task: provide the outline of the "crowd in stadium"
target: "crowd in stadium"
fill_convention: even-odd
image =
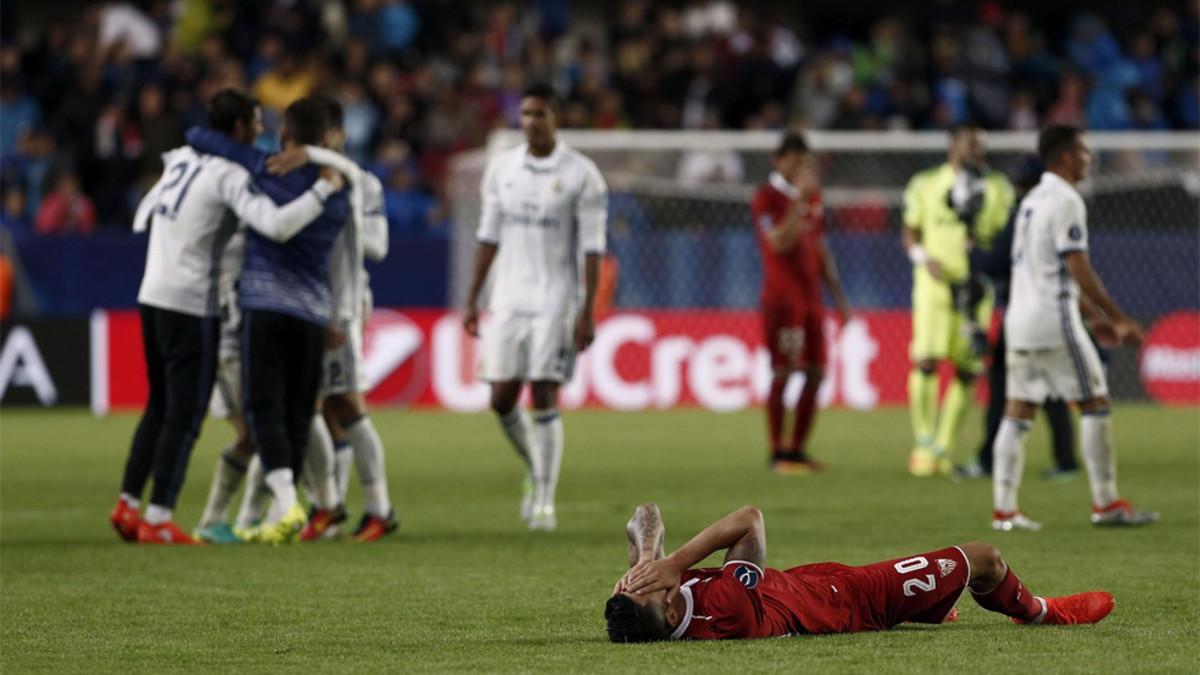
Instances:
[[[223,0],[177,2],[158,1],[93,3],[76,15],[19,33],[8,20],[0,56],[0,151],[3,163],[3,226],[20,230],[87,233],[101,226],[126,227],[138,196],[160,171],[160,153],[181,143],[185,128],[203,122],[205,103],[221,86],[243,87],[259,98],[268,112],[268,137],[277,130],[278,113],[290,102],[313,91],[331,92],[345,105],[349,154],[383,178],[392,230],[436,233],[447,229],[442,186],[451,155],[482,143],[492,127],[515,125],[520,92],[529,81],[550,80],[566,95],[562,126],[601,128],[783,128],[792,124],[817,129],[945,128],[969,119],[995,129],[1034,129],[1045,123],[1069,123],[1102,130],[1200,128],[1200,2],[1139,12],[1137,22],[1079,13],[1060,29],[1045,30],[1001,1],[932,3],[923,13],[880,18],[850,35],[745,10],[723,1],[660,2],[627,0],[600,9],[611,13],[608,33],[590,30],[565,0],[480,4],[433,0],[319,0],[245,3]]]

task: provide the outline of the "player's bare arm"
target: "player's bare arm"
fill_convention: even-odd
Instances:
[[[574,336],[576,350],[581,352],[587,349],[593,341],[595,333],[594,314],[594,302],[599,282],[601,255],[590,253],[585,256],[585,297],[575,325]]]
[[[747,505],[714,522],[669,556],[653,561],[639,562],[626,576],[626,591],[644,594],[667,589],[669,598],[677,591],[682,572],[690,568],[717,551],[727,550],[726,561],[736,560],[748,562],[763,567],[766,559],[766,540],[765,525],[761,511],[756,507]]]
[[[463,321],[466,332],[473,337],[479,337],[478,321],[479,317],[478,298],[498,250],[498,244],[480,241],[477,246],[472,280],[468,292]]]
[[[914,265],[924,267],[933,278],[940,281],[943,277],[940,264],[928,254],[922,246],[920,233],[917,228],[905,226],[902,233],[902,244],[906,253]]]
[[[1080,288],[1083,298],[1101,312],[1112,323],[1115,336],[1119,342],[1129,345],[1139,344],[1142,339],[1142,331],[1135,321],[1123,313],[1111,297],[1094,269],[1086,252],[1082,251],[1074,251],[1065,254],[1062,259],[1067,269]]]
[[[772,250],[778,253],[786,253],[792,250],[796,244],[808,214],[809,207],[807,203],[808,193],[802,192],[792,203],[783,220],[767,233],[767,241]]]
[[[844,323],[849,319],[850,309],[840,278],[835,260],[826,238],[822,236],[820,247],[822,262],[822,278],[834,301],[840,320]]]
[[[626,525],[626,534],[628,542],[628,562],[631,570],[641,562],[647,562],[664,558],[665,527],[659,507],[654,502],[647,502],[638,506]],[[617,583],[613,590],[614,594],[628,590],[626,586],[628,581],[628,572]]]

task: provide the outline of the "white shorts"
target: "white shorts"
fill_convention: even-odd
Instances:
[[[1078,402],[1108,395],[1105,371],[1094,344],[1088,338],[1069,345],[1044,349],[1020,350],[1008,349],[1007,354],[1006,386],[1008,399],[1040,404],[1049,398]]]
[[[346,340],[342,345],[325,350],[322,380],[321,397],[357,393],[365,393],[366,387],[363,352],[363,335],[362,322],[357,320],[349,321],[343,320],[339,322],[346,334]]]
[[[209,411],[213,417],[224,418],[242,415],[241,404],[240,353],[236,350],[228,352],[223,349],[220,356],[215,381],[213,394],[210,402]]]
[[[572,378],[576,354],[574,343],[574,314],[512,312],[502,311],[494,314],[483,329],[482,343],[483,347],[478,369],[479,379],[491,382],[520,381],[542,381],[567,382]]]

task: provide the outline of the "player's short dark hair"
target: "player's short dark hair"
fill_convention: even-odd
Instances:
[[[320,143],[330,125],[329,107],[318,98],[309,96],[295,101],[285,111],[285,121],[292,140],[298,144],[309,145],[316,145]]]
[[[255,110],[259,104],[256,99],[242,92],[231,88],[220,90],[211,100],[208,106],[208,119],[210,127],[225,134],[233,134],[238,120],[248,124],[253,124]]]
[[[656,604],[639,605],[626,595],[614,595],[606,601],[605,614],[609,639],[615,643],[637,643],[666,640],[670,636],[671,630],[667,622],[663,606]]]
[[[542,99],[552,107],[557,108],[560,102],[560,98],[558,93],[553,86],[545,82],[535,82],[526,86],[522,93],[522,98],[530,97]]]
[[[1040,130],[1038,141],[1038,152],[1043,162],[1047,166],[1051,165],[1061,153],[1070,149],[1082,131],[1080,127],[1069,125],[1052,125]]]
[[[337,99],[329,96],[320,96],[321,101],[326,107],[329,120],[329,127],[335,129],[341,129],[344,125],[344,114],[343,107]]]
[[[798,132],[791,131],[784,134],[775,152],[775,156],[779,157],[792,152],[805,153],[809,152],[809,147],[805,138],[802,134]]]

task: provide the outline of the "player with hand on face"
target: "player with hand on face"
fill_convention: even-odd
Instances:
[[[1116,305],[1089,261],[1086,205],[1075,187],[1089,172],[1092,157],[1081,128],[1052,125],[1039,134],[1039,152],[1046,169],[1037,185],[1025,196],[1019,207],[1012,250],[1011,298],[1005,318],[1007,345],[1007,406],[994,445],[992,527],[999,530],[1040,529],[1041,525],[1018,510],[1017,495],[1024,467],[1024,444],[1037,408],[1049,397],[1077,402],[1082,413],[1079,425],[1081,444],[1092,495],[1091,521],[1097,525],[1142,525],[1156,522],[1159,514],[1139,511],[1119,496],[1116,484],[1116,462],[1106,378],[1100,357],[1085,328],[1082,315],[1088,314],[1097,339],[1110,345],[1136,345],[1143,339],[1140,327]]]
[[[1015,623],[1053,625],[1095,623],[1108,616],[1114,605],[1111,594],[1099,591],[1048,599],[1028,592],[995,547],[986,543],[968,543],[910,557],[863,566],[817,563],[782,570],[766,567],[766,534],[762,512],[749,505],[713,523],[668,557],[664,553],[665,527],[659,509],[653,502],[640,505],[626,526],[629,569],[616,584],[605,606],[608,635],[612,642],[641,642],[687,639],[744,639],[885,630],[904,622],[939,624],[957,618],[955,604],[967,589],[980,607],[1009,616]],[[692,568],[711,554],[726,550],[721,568]]]
[[[1002,173],[988,169],[984,161],[985,135],[980,127],[967,124],[951,129],[946,163],[916,174],[904,189],[903,246],[913,265],[911,371],[907,385],[914,440],[908,463],[909,472],[916,477],[952,472],[952,454],[962,418],[969,407],[971,386],[983,367],[979,328],[989,323],[993,307],[992,294],[970,270],[968,254],[973,247],[990,248],[992,238],[1003,230],[1014,201],[1013,189]],[[938,364],[947,360],[956,370],[938,410]]]
[[[751,212],[765,269],[761,300],[764,337],[771,355],[773,377],[766,405],[772,469],[781,474],[805,473],[820,467],[807,454],[806,443],[817,409],[817,397],[823,377],[826,357],[821,282],[829,289],[842,323],[849,318],[849,308],[824,231],[823,207],[816,162],[802,135],[788,132],[773,157],[775,169],[751,200]],[[799,371],[805,373],[804,385],[796,405],[791,439],[784,440],[784,392],[792,374]]]
[[[479,296],[494,262],[496,272],[490,298],[490,321],[484,329],[479,377],[491,383],[491,405],[507,438],[526,464],[528,473],[520,514],[532,530],[552,530],[556,528],[555,494],[563,451],[563,425],[557,409],[558,388],[571,379],[576,354],[588,348],[594,336],[594,304],[606,239],[607,187],[594,162],[556,138],[559,99],[551,86],[538,84],[525,89],[520,105],[521,123],[526,142],[493,158],[482,179],[482,207],[473,277],[464,310],[464,328],[471,336],[480,336]],[[530,383],[533,402],[532,425],[518,402],[526,382]]]

